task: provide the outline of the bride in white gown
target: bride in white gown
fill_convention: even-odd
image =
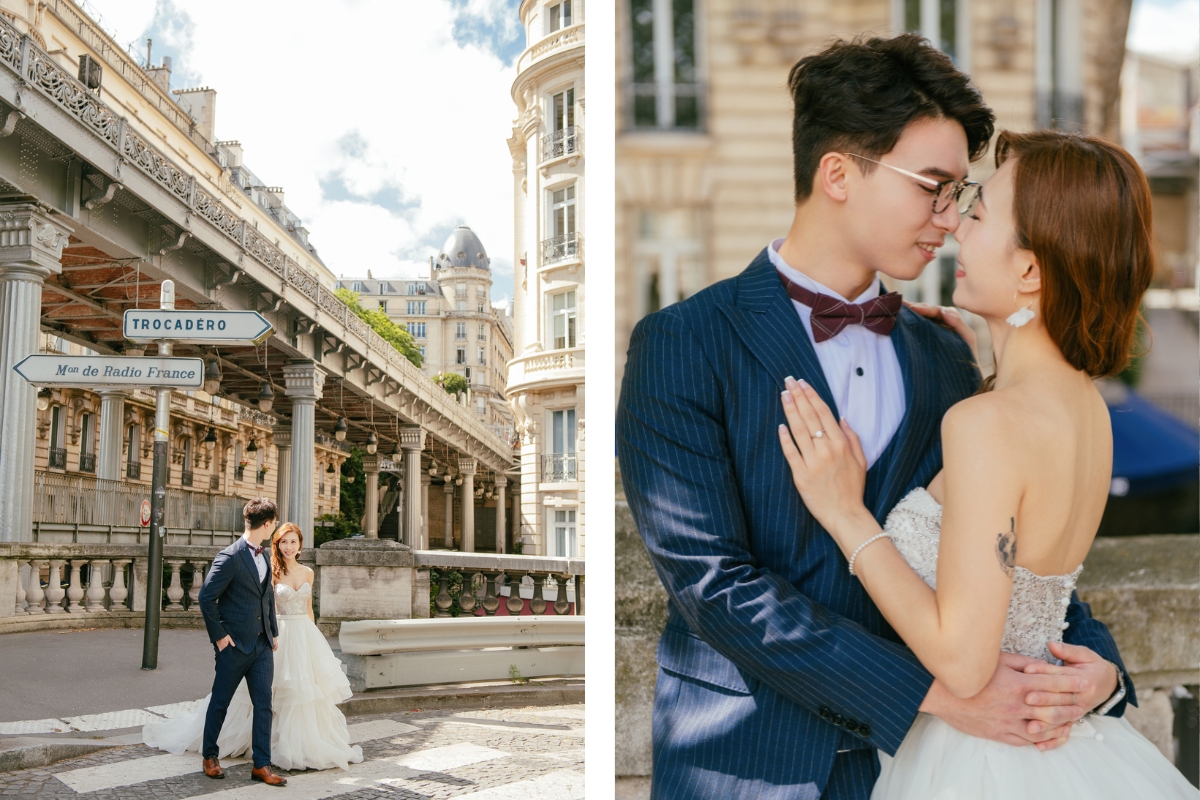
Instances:
[[[1111,477],[1112,437],[1108,411],[1092,379],[1117,373],[1128,363],[1138,305],[1152,273],[1149,187],[1133,159],[1117,146],[1091,137],[1046,132],[999,135],[996,172],[987,182],[975,212],[961,222],[955,303],[988,322],[997,368],[981,392],[951,408],[942,422],[943,469],[927,488],[916,487],[891,511],[883,528],[862,503],[867,462],[849,420],[838,420],[814,390],[788,379],[780,441],[804,502],[846,556],[849,567],[888,621],[940,684],[960,698],[972,697],[986,687],[1002,651],[1043,660],[1024,670],[1079,675],[1070,662],[1074,650],[1062,643],[1067,606],[1102,517]],[[894,757],[880,752],[881,770],[871,800],[1019,800],[1197,798],[1197,789],[1123,718],[1105,716],[1121,676],[1115,668],[1104,672],[1106,683],[1070,702],[1096,710],[1037,747],[1006,744],[962,732],[938,717],[920,712]],[[920,311],[957,329],[972,345],[974,339],[957,314]]]
[[[278,649],[273,656],[271,762],[285,770],[343,768],[363,760],[361,747],[350,745],[345,717],[336,705],[353,695],[347,679],[320,630],[316,627],[312,610],[313,570],[295,561],[303,545],[303,534],[297,525],[287,522],[277,531],[272,542],[272,572],[279,630]],[[177,754],[201,750],[205,717],[210,696],[206,696],[192,715],[143,726],[143,740],[148,746]],[[218,741],[221,758],[241,755],[251,750],[252,706],[244,680],[232,698]]]

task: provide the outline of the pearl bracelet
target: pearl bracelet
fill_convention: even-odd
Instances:
[[[887,532],[880,532],[864,542],[854,551],[849,560],[849,573],[851,576],[855,576],[854,565],[856,559],[862,550],[879,539],[887,537]]]

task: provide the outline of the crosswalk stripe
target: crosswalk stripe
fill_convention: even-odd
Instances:
[[[137,784],[151,780],[175,777],[201,771],[201,759],[198,754],[186,753],[178,755],[169,754],[129,760],[57,773],[55,777],[79,794]],[[229,766],[245,763],[243,759],[225,759],[222,766]]]

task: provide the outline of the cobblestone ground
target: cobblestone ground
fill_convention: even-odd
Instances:
[[[45,767],[0,774],[0,798],[6,800],[188,798],[205,796],[213,800],[251,800],[263,797],[296,800],[336,797],[340,800],[420,800],[436,798],[469,797],[478,800],[573,800],[583,797],[584,762],[583,705],[397,713],[349,717],[353,739],[357,728],[369,737],[387,725],[366,726],[361,723],[384,721],[414,726],[415,730],[359,740],[365,759],[345,770],[279,772],[290,779],[287,787],[279,789],[250,781],[250,764],[227,765],[225,780],[208,779],[200,770],[200,756],[194,755],[195,771],[170,777],[155,777],[146,773],[174,758],[142,745],[126,745]],[[98,770],[94,768],[122,763],[122,768]]]

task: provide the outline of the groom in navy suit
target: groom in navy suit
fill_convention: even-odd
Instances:
[[[660,641],[654,711],[652,798],[868,798],[879,769],[878,751],[894,754],[919,711],[934,714],[964,732],[1011,744],[1052,748],[1065,742],[1072,722],[1088,711],[1120,715],[1134,694],[1108,630],[1075,595],[1068,610],[1064,675],[1024,674],[1032,659],[1004,653],[990,684],[977,697],[959,700],[938,684],[905,647],[848,569],[845,558],[800,502],[778,442],[785,377],[803,378],[860,434],[870,464],[864,498],[880,523],[906,492],[929,483],[941,468],[940,421],[949,407],[977,390],[981,376],[961,335],[901,306],[898,296],[883,293],[877,272],[905,281],[917,278],[958,223],[969,163],[987,151],[994,115],[950,60],[917,36],[840,42],[796,64],[789,79],[794,102],[795,219],[787,237],[771,242],[741,274],[643,319],[632,336],[617,420],[619,461],[628,502],[669,599],[667,625]],[[962,330],[959,316],[930,309],[927,313]]]
[[[229,704],[241,681],[245,678],[253,706],[252,748],[253,760],[252,778],[274,786],[286,785],[286,780],[270,771],[272,707],[273,652],[277,647],[278,630],[271,576],[269,540],[278,522],[277,505],[269,499],[259,498],[248,501],[243,510],[245,534],[215,557],[199,595],[200,608],[215,651],[216,672],[206,716],[203,739],[203,770],[209,778],[225,778],[225,773],[220,765],[218,741]]]

